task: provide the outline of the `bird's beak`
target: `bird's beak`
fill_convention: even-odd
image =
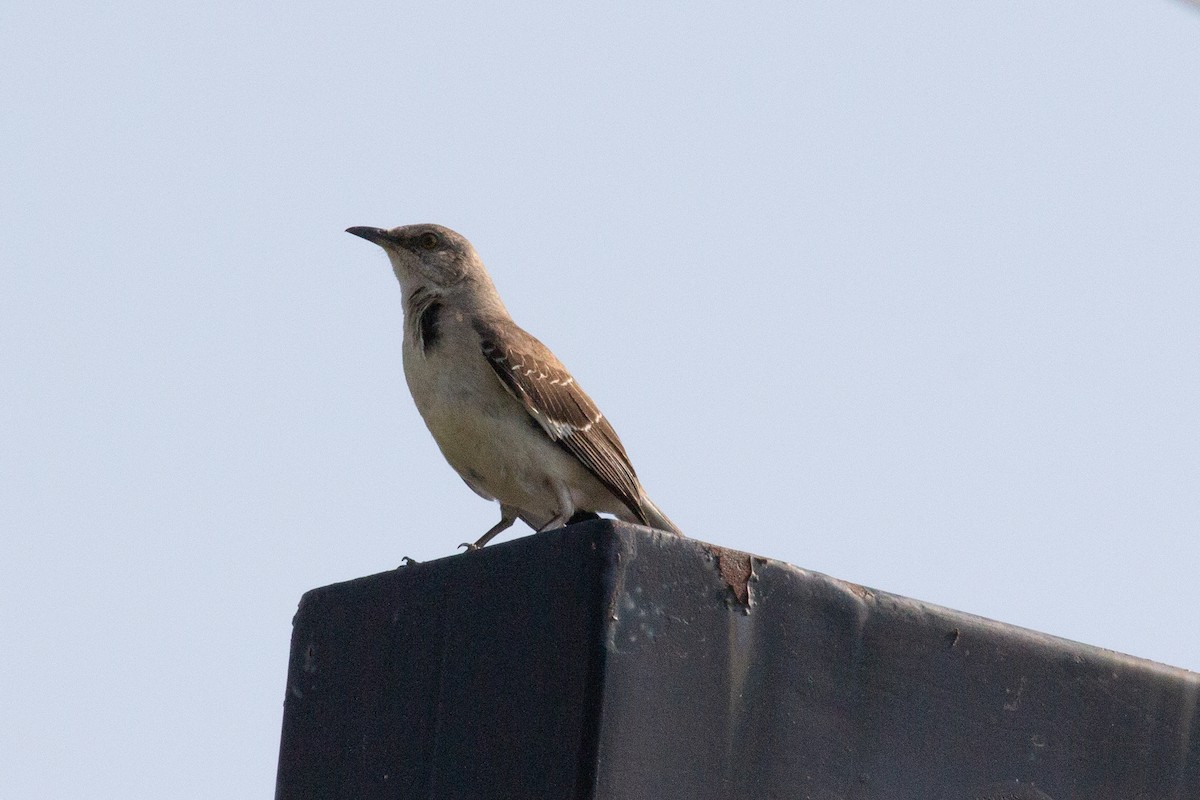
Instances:
[[[378,228],[365,226],[357,226],[346,229],[347,232],[365,239],[380,246],[385,246],[392,242],[387,230]]]

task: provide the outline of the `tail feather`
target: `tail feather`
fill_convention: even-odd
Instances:
[[[650,527],[681,536],[685,535],[643,492],[640,500],[641,510],[645,523]]]

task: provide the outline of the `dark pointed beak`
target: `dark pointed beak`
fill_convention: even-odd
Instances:
[[[357,226],[346,229],[347,232],[365,239],[371,242],[382,246],[392,241],[386,230],[374,227],[362,226]]]

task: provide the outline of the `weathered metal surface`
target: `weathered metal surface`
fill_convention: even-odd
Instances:
[[[308,798],[575,798],[599,800],[766,798],[972,800],[1190,800],[1200,797],[1200,675],[844,583],[777,562],[618,523],[596,521],[307,593],[295,620],[277,787],[277,800]]]
[[[600,539],[573,528],[568,534],[524,540],[310,591],[303,597],[294,625],[276,795],[280,800],[406,798],[565,798],[581,796],[579,787],[591,783],[599,702],[603,620]]]

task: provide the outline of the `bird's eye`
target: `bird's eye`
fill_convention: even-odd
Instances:
[[[441,240],[437,233],[428,231],[421,234],[417,239],[417,244],[424,249],[430,250],[434,249],[440,244]]]

